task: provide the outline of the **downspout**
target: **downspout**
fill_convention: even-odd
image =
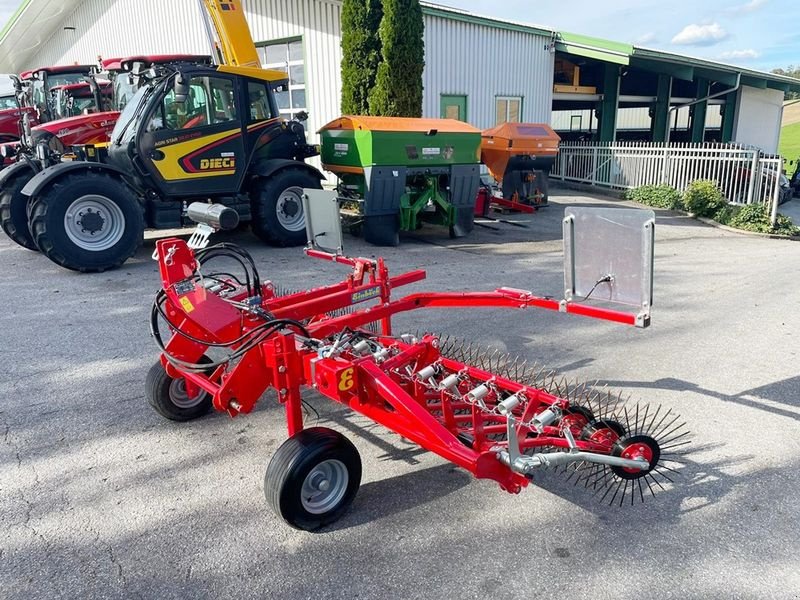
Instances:
[[[669,127],[667,129],[666,144],[668,145],[670,141],[672,117],[673,112],[685,107],[689,107],[699,103],[706,102],[709,100],[737,91],[741,86],[741,73],[737,73],[737,77],[735,86],[729,89],[724,90],[687,103],[676,105],[670,108],[668,112],[668,123]]]

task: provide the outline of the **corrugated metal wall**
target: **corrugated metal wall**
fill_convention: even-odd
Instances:
[[[541,36],[489,27],[439,17],[425,16],[426,65],[424,75],[424,116],[440,117],[440,94],[463,94],[467,96],[467,120],[480,129],[496,125],[495,96],[519,96],[523,98],[522,120],[549,122],[552,98],[553,57],[545,48],[550,39]],[[66,31],[59,27],[49,41],[33,55],[29,66],[94,61],[98,52],[107,57],[124,54],[181,52],[209,53],[196,0],[85,0],[62,24],[75,27],[75,31]],[[304,45],[308,102],[311,117],[307,127],[311,133],[338,116],[341,90],[340,3],[336,0],[243,0],[253,37],[256,42],[302,36]]]
[[[550,41],[547,37],[525,33],[486,27],[470,23],[426,15],[425,26],[426,66],[424,76],[424,112],[426,116],[440,117],[440,94],[467,95],[467,121],[481,129],[496,125],[495,96],[519,96],[523,98],[522,121],[549,123],[551,116],[554,57],[546,48]]]

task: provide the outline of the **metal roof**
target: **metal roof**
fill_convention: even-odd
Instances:
[[[556,49],[575,55],[667,74],[679,79],[691,81],[698,76],[734,86],[739,73],[743,85],[761,88],[770,88],[785,91],[800,91],[800,80],[780,75],[694,57],[586,36],[564,32],[556,34]]]

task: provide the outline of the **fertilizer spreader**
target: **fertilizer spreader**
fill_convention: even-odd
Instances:
[[[163,239],[156,243],[163,288],[158,294],[152,312],[152,331],[163,353],[147,380],[149,402],[162,416],[179,422],[199,417],[214,408],[233,417],[251,412],[264,392],[272,387],[285,408],[289,438],[276,452],[265,473],[265,494],[270,505],[290,526],[313,531],[338,519],[353,500],[360,483],[362,467],[356,447],[340,433],[324,427],[304,428],[304,390],[311,388],[479,477],[496,481],[504,491],[516,493],[529,484],[535,471],[548,467],[566,470],[572,479],[612,504],[632,503],[671,483],[675,448],[685,443],[685,425],[671,409],[625,405],[619,398],[586,386],[570,386],[545,370],[435,334],[397,334],[391,325],[394,314],[427,308],[503,307],[516,309],[539,308],[643,327],[649,325],[652,261],[652,211],[606,210],[601,214],[576,209],[565,220],[567,298],[562,301],[507,287],[485,292],[417,293],[393,299],[396,289],[426,278],[425,271],[416,270],[391,277],[384,260],[342,256],[337,203],[321,201],[326,192],[306,189],[309,243],[305,254],[349,268],[342,282],[294,293],[281,293],[272,282],[262,280],[246,250],[226,243],[193,250],[180,239]],[[606,229],[616,242],[614,256],[593,254],[594,267],[580,261],[597,237],[581,235],[587,225]],[[214,273],[213,262],[222,256],[240,263],[244,275]],[[628,302],[632,293],[641,299],[634,311],[603,307],[593,300]],[[159,320],[166,321],[172,335],[165,343],[159,332]],[[620,264],[642,266],[623,274]],[[635,255],[638,263],[617,260]]]

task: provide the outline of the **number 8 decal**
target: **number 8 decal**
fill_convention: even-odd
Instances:
[[[339,391],[347,391],[351,389],[354,385],[354,368],[351,367],[341,372],[339,383]]]

